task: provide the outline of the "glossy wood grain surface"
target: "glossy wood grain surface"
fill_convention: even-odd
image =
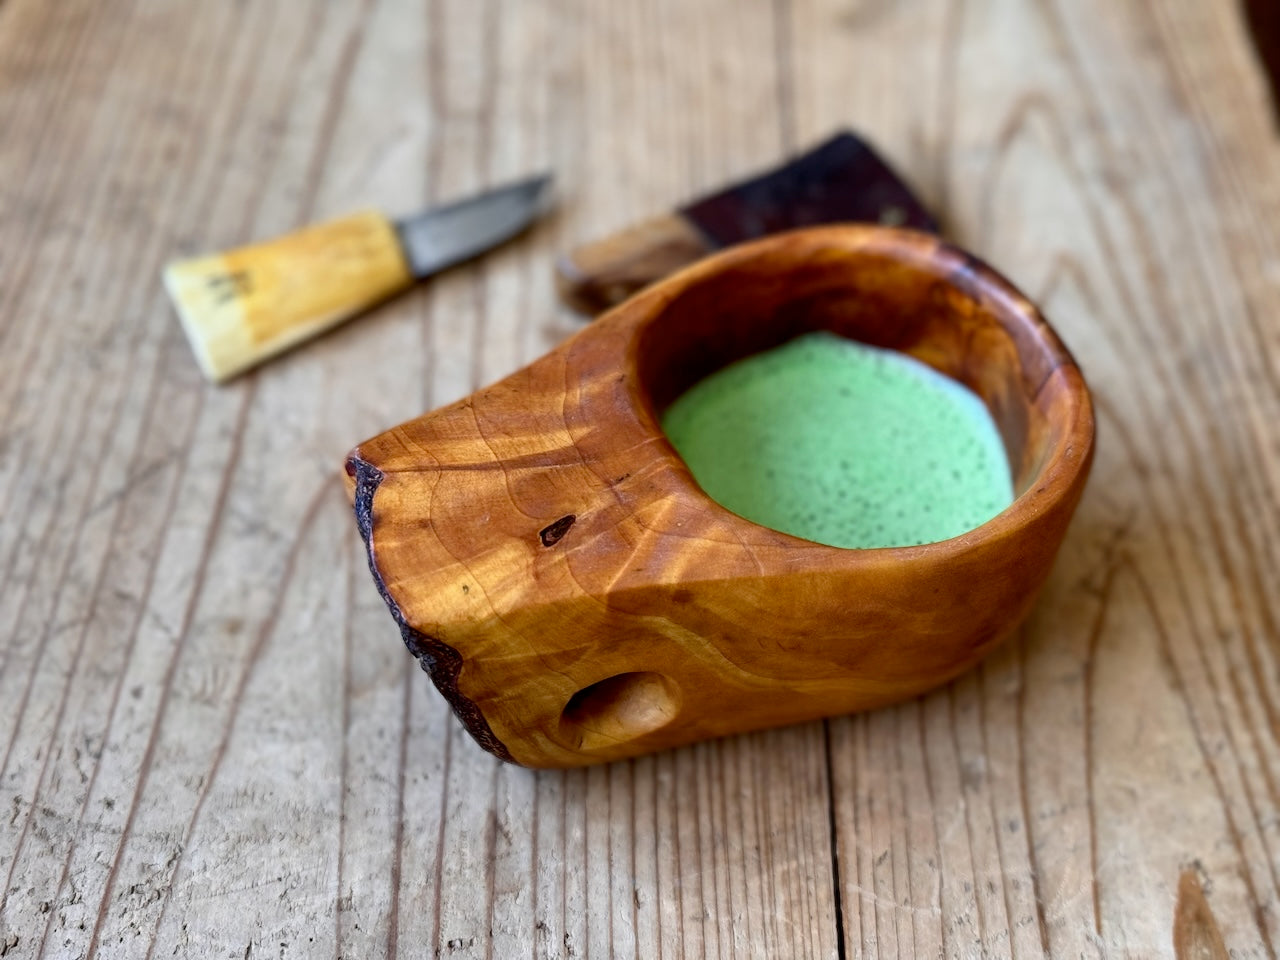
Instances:
[[[848,957],[1274,957],[1280,942],[1280,393],[1280,159],[1266,87],[1237,3],[1229,0],[858,0],[624,0],[362,0],[353,3],[4,0],[0,4],[0,827],[0,949],[9,957]],[[943,218],[946,235],[992,263],[1043,306],[1086,373],[1098,408],[1095,471],[1039,604],[1018,637],[937,694],[873,713],[724,740],[587,770],[530,774],[481,753],[408,657],[370,580],[337,467],[352,444],[508,375],[579,329],[552,289],[554,255],[771,164],[842,125],[866,132]],[[204,383],[160,285],[161,265],[369,206],[396,215],[549,167],[559,175],[561,211],[525,238],[219,390]]]
[[[706,739],[878,708],[937,687],[969,668],[1021,626],[1051,567],[1088,476],[1095,438],[1092,405],[1079,369],[1034,305],[986,265],[930,234],[858,225],[792,231],[731,249],[651,286],[523,370],[446,407],[425,414],[359,445],[348,458],[349,487],[374,578],[410,648],[480,744],[503,759],[534,767],[560,767],[621,759]],[[846,550],[807,541],[744,520],[706,496],[661,430],[661,414],[681,393],[718,369],[816,330],[905,353],[968,386],[985,403],[1004,442],[1017,497],[997,518],[944,542],[871,550]]]

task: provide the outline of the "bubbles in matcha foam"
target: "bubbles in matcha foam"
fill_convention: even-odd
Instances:
[[[829,545],[861,548],[912,545],[948,539],[983,524],[1012,503],[1013,494],[1008,462],[994,422],[982,401],[963,385],[900,353],[873,348],[830,334],[816,332],[736,363],[697,383],[674,402],[662,420],[666,434],[707,494],[730,510],[759,524]]]

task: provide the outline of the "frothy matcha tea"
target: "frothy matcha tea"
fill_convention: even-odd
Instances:
[[[706,493],[728,509],[756,523],[824,544],[852,548],[913,545],[945,540],[979,526],[1007,507],[1014,499],[1008,460],[993,420],[982,401],[963,385],[900,353],[870,347],[831,334],[815,332],[731,365],[695,384],[672,404],[663,420],[664,431]]]

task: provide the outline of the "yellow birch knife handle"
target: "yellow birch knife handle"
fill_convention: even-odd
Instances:
[[[328,329],[410,285],[414,280],[392,221],[371,210],[315,225],[267,242],[201,258],[171,263],[164,272],[164,282],[202,369],[209,379],[219,383],[262,361]]]

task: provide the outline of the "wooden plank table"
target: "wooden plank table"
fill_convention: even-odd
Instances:
[[[1276,957],[1280,931],[1280,162],[1265,85],[1237,5],[1227,0],[626,0],[365,0],[361,3],[2,0],[0,21],[0,955],[27,957],[1009,957]],[[1042,601],[1020,637],[952,687],[891,710],[712,743],[601,769],[536,774],[500,764],[473,745],[406,654],[371,583],[337,472],[353,443],[519,367],[577,328],[551,291],[552,254],[775,160],[845,124],[861,129],[892,157],[957,237],[1040,299],[1091,378],[1101,422],[1095,475]],[[560,212],[528,236],[223,389],[203,384],[157,280],[165,260],[264,236],[366,204],[401,213],[546,167],[558,173]]]

